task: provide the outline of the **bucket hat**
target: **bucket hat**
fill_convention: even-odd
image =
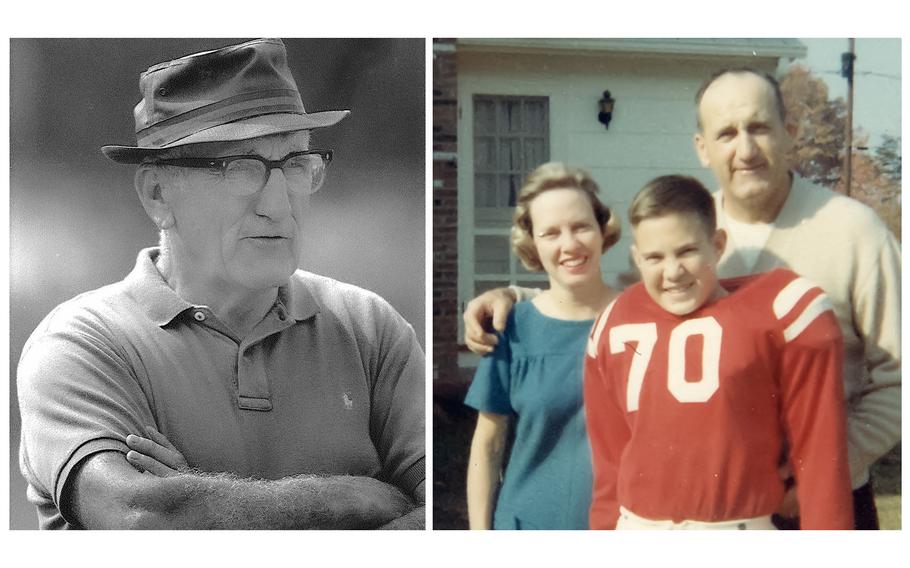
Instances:
[[[336,110],[310,113],[306,112],[296,83],[288,67],[285,47],[281,39],[258,39],[236,45],[189,55],[153,66],[140,75],[139,85],[142,98],[134,110],[136,146],[108,145],[101,147],[105,156],[118,163],[136,163],[170,148],[194,143],[243,140],[266,135],[327,127],[337,123],[349,114],[350,110]]]

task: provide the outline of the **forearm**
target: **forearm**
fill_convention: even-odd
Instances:
[[[893,448],[901,440],[901,387],[898,383],[864,394],[861,399],[847,407],[847,429],[848,451],[852,486],[857,487],[865,482],[869,467],[877,460]]]
[[[823,345],[824,338],[834,333],[837,325],[832,312],[827,312],[792,341],[780,360],[781,368],[789,370],[782,375],[780,404],[786,439],[789,445],[789,462],[796,481],[796,495],[799,507],[800,525],[802,529],[848,529],[853,527],[853,500],[850,488],[850,476],[847,455],[846,417],[842,368],[843,350],[840,340]]]
[[[847,434],[849,459],[852,485],[856,488],[867,481],[869,466],[893,448],[901,440],[901,382],[900,335],[897,322],[892,319],[886,324],[879,318],[862,318],[867,310],[859,312],[858,317],[862,323],[865,346],[861,363],[853,359],[854,364],[847,367]],[[892,301],[886,308],[899,314],[899,305]],[[878,332],[873,332],[873,326],[877,326]],[[879,307],[874,310],[880,312],[883,308]]]
[[[222,474],[190,473],[156,480],[152,487],[136,494],[130,504],[132,510],[136,512],[134,528],[161,529],[366,529],[378,527],[385,519],[377,519],[375,510],[371,510],[370,501],[362,497],[364,479],[350,476],[319,477],[313,476],[296,476],[273,481],[244,479]]]
[[[380,530],[425,530],[425,522],[426,510],[423,504],[408,513],[380,527]]]
[[[589,350],[584,362],[584,404],[586,424],[590,443],[593,475],[592,500],[589,512],[589,528],[615,530],[619,512],[617,489],[620,463],[623,452],[631,436],[624,409],[616,402],[616,393],[610,389],[615,383],[605,360],[604,345],[606,341],[599,341]],[[599,322],[597,335],[603,331],[606,322]]]
[[[789,455],[789,463],[797,465],[792,468],[796,483],[796,495],[801,529],[849,529],[853,527],[853,500],[850,485],[850,474],[848,464],[843,407],[838,397],[829,404],[822,400],[816,401],[815,407],[817,419],[797,425],[799,420],[788,420],[788,437],[792,442]],[[804,405],[799,411],[804,415],[812,411]]]
[[[475,440],[472,444],[467,479],[467,499],[469,523],[469,528],[473,530],[487,530],[492,528],[492,521],[496,495],[499,487],[502,468],[503,450],[498,444]]]
[[[85,528],[192,529],[309,529],[375,528],[410,511],[414,506],[400,491],[392,486],[368,477],[344,476],[323,477],[304,475],[274,480],[241,479],[230,475],[186,472],[164,478],[138,473],[119,452],[105,452],[89,457],[77,470],[68,499],[75,523]]]
[[[417,487],[415,487],[411,493],[411,498],[417,505],[417,507],[404,515],[387,523],[379,528],[382,530],[421,530],[425,529],[426,522],[425,499],[425,482],[421,481]]]

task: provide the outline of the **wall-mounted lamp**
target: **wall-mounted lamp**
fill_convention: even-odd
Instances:
[[[611,121],[615,103],[615,99],[613,99],[609,90],[605,90],[603,93],[603,97],[599,100],[600,111],[598,114],[598,120],[608,129]]]

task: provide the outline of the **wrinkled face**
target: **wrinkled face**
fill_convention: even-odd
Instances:
[[[694,213],[673,213],[667,215],[643,220],[633,229],[634,243],[632,250],[634,259],[641,273],[643,283],[650,297],[668,312],[681,316],[697,310],[707,302],[723,294],[716,275],[716,265],[724,249],[725,235],[721,229],[710,236],[701,221]]]
[[[793,141],[779,115],[773,87],[761,77],[751,73],[731,73],[720,77],[711,84],[703,95],[699,109],[702,128],[695,136],[696,149],[703,166],[711,168],[724,193],[725,201],[731,201],[741,208],[749,209],[772,205],[785,196],[789,186],[790,154],[793,148]]]
[[[310,196],[291,193],[282,169],[272,169],[265,187],[252,195],[244,196],[236,195],[226,190],[226,182],[218,173],[196,168],[181,168],[170,175],[171,185],[165,190],[164,196],[173,213],[175,222],[172,254],[175,266],[189,267],[189,274],[214,288],[260,290],[285,284],[298,265],[300,254],[299,234]],[[190,155],[194,157],[220,157],[232,155],[257,155],[274,160],[285,157],[289,153],[308,149],[310,132],[303,131],[290,134],[270,136],[243,141],[197,145]]]
[[[543,192],[532,200],[529,207],[535,246],[541,262],[550,279],[551,287],[570,288],[600,278],[600,258],[602,254],[603,237],[602,230],[596,220],[590,199],[584,191],[576,189],[551,189]]]

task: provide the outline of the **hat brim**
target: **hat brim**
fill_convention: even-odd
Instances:
[[[159,147],[145,147],[114,145],[102,146],[101,151],[106,157],[118,163],[135,164],[172,148],[192,144],[211,142],[231,142],[275,134],[328,127],[334,125],[351,113],[348,109],[338,111],[327,111],[303,114],[270,114],[253,117],[215,126],[198,132],[170,144]]]

